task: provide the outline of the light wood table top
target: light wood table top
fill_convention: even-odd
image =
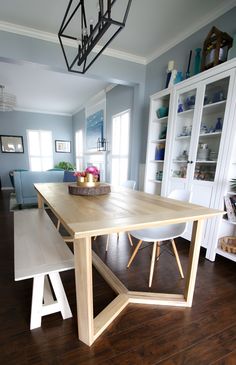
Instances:
[[[201,241],[201,235],[204,220],[224,213],[223,212],[191,204],[127,189],[120,187],[112,187],[110,194],[98,196],[78,196],[68,194],[68,183],[47,183],[34,185],[38,193],[38,208],[43,208],[44,202],[46,202],[73,238],[74,246],[76,288],[78,335],[80,340],[90,346],[129,303],[135,303],[191,307],[193,298]],[[130,291],[124,285],[105,264],[92,250],[91,237],[100,235],[164,225],[184,222],[193,221],[192,237],[189,250],[188,266],[185,278],[185,286],[183,294],[139,292]],[[93,306],[93,294],[92,263],[113,290],[117,293],[117,297],[100,313],[94,319]]]
[[[184,202],[181,202],[171,199],[136,191],[121,187],[112,187],[110,194],[98,196],[79,196],[68,194],[68,183],[48,183],[46,184],[35,184],[35,188],[67,228],[75,238],[101,235],[115,232],[126,231],[167,224],[198,220],[200,218],[208,218],[222,213],[220,211]]]

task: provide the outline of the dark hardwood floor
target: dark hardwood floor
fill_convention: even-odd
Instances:
[[[62,278],[73,314],[73,319],[63,320],[58,313],[43,318],[41,328],[30,331],[29,324],[32,288],[32,280],[14,282],[13,241],[13,213],[9,211],[9,191],[1,191],[0,196],[0,267],[1,271],[0,278],[0,363],[6,365],[17,364],[43,365],[47,364],[58,365],[92,365],[96,364],[109,365],[184,365],[236,365],[236,276],[235,263],[220,257],[213,263],[204,259],[204,249],[201,253],[195,292],[192,308],[176,308],[164,306],[129,305],[90,348],[79,341],[77,336],[74,271],[62,272]],[[99,237],[93,244],[94,250],[99,254],[130,289],[147,289],[150,258],[150,247],[141,251],[130,270],[126,269],[127,260],[132,250],[125,234],[120,236],[119,244],[113,234],[108,253],[105,254],[105,237]],[[152,290],[163,292],[171,290],[179,294],[183,288],[183,283],[178,274],[175,258],[164,252],[155,270]],[[94,305],[96,314],[116,296],[94,269]],[[188,242],[178,239],[178,248],[185,273],[188,254]]]

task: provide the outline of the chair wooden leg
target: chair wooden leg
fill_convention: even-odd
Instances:
[[[156,260],[158,261],[160,257],[160,244],[158,241],[157,245],[156,254]]]
[[[184,277],[182,266],[179,258],[178,252],[174,241],[173,239],[171,240],[173,251],[175,255],[176,260],[178,267],[181,277],[181,278],[185,278]]]
[[[60,226],[60,219],[58,219],[57,224],[57,229],[59,232]]]
[[[127,265],[127,268],[129,268],[138,251],[140,246],[141,246],[141,245],[143,241],[141,240],[140,240],[135,248],[135,249]]]
[[[131,246],[133,246],[133,244],[131,236],[128,232],[128,238]]]
[[[155,261],[156,255],[157,242],[154,242],[153,247],[151,262],[150,268],[149,281],[149,287],[151,287],[152,283],[153,276],[154,270]],[[158,245],[159,247],[159,244]]]
[[[109,241],[110,237],[108,233],[107,237],[106,248],[106,253],[108,251]]]

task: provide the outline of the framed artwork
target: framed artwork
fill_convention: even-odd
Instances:
[[[4,135],[0,135],[1,152],[6,153],[24,153],[23,138],[22,136]]]
[[[86,120],[86,146],[87,150],[96,150],[97,148],[97,143],[99,138],[102,139],[104,138],[104,111],[105,110],[101,109],[88,116]]]
[[[61,140],[55,140],[55,151],[59,153],[70,153],[71,151],[71,141]]]

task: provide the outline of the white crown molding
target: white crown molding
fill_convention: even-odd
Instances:
[[[147,59],[148,58],[139,56],[125,52],[116,50],[108,47],[103,52],[103,54],[108,56],[113,57],[140,64],[145,65],[147,64]],[[96,50],[97,52],[102,48],[98,46],[97,45]]]
[[[26,112],[31,113],[43,114],[54,115],[65,116],[72,117],[72,113],[65,113],[55,112],[44,110],[40,110],[27,108],[23,108],[17,107],[18,108],[14,108],[14,111]]]
[[[228,11],[233,8],[236,4],[236,0],[233,0],[223,4],[220,8],[211,11],[211,15],[200,19],[198,23],[187,29],[183,32],[177,37],[173,39],[167,44],[163,47],[159,48],[153,53],[146,57],[139,56],[126,52],[116,50],[108,47],[103,52],[104,55],[144,65],[146,65],[154,60],[185,39]],[[42,31],[32,28],[10,23],[8,22],[0,21],[0,31],[4,31],[42,40],[58,44],[59,42],[57,34]],[[78,48],[77,47],[77,43],[74,40],[65,39],[63,41],[64,45]],[[94,47],[94,52],[98,53],[101,49],[100,45]]]
[[[173,39],[167,44],[165,46],[158,49],[155,52],[148,56],[146,60],[147,64],[151,62],[184,40],[193,34],[225,13],[230,10],[235,6],[236,6],[236,0],[232,0],[232,1],[222,5],[222,6],[214,11],[215,10],[212,10],[211,15],[203,18],[196,24],[196,23],[191,27],[187,29],[183,32],[177,37]]]
[[[58,36],[55,34],[38,30],[33,28],[26,27],[14,24],[8,22],[0,21],[0,30],[3,31],[17,34],[46,41],[59,44]],[[126,61],[134,62],[140,64],[146,65],[146,58],[131,54],[126,52],[120,51],[110,48],[106,48],[102,53],[107,56],[125,60]],[[77,42],[69,39],[64,39],[63,42],[64,45],[76,48],[78,47]],[[102,46],[94,46],[94,52],[97,53],[101,50]]]
[[[58,43],[58,36],[52,33],[42,31],[32,28],[19,25],[3,21],[0,21],[0,30],[3,31],[25,36],[39,39],[55,43]]]

